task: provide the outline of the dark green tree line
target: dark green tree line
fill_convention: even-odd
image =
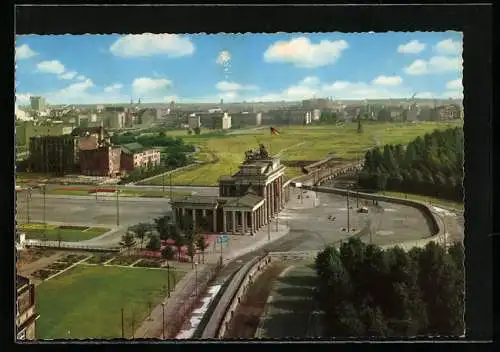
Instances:
[[[360,173],[358,179],[360,186],[367,189],[388,190],[426,195],[463,202],[463,190],[462,183],[463,175],[464,141],[463,130],[459,128],[453,128],[442,131],[438,131],[418,137],[406,146],[398,145],[386,145],[382,148],[377,147],[365,153],[365,163],[364,168]]]
[[[401,336],[438,335],[457,336],[464,334],[464,289],[463,246],[460,242],[454,244],[447,250],[431,241],[424,249],[414,248],[409,253],[398,247],[384,250],[377,246],[365,244],[358,239],[351,239],[339,248],[329,247],[317,255],[315,266],[319,279],[317,300],[324,313],[323,336],[339,337],[364,336],[396,337]]]

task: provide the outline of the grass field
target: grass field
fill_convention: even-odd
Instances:
[[[37,339],[73,338],[97,338],[108,339],[121,337],[121,309],[124,308],[124,329],[126,337],[132,337],[132,320],[136,329],[149,314],[149,301],[153,308],[165,297],[164,288],[167,282],[167,274],[165,270],[139,268],[128,268],[79,265],[55,278],[42,283],[37,289],[37,311],[40,315],[37,325]],[[176,283],[180,280],[181,273],[176,273]]]
[[[420,195],[410,194],[406,194],[407,199],[415,200],[427,203],[431,203],[433,205],[438,206],[442,206],[459,210],[464,210],[464,205],[465,204],[436,198]],[[405,198],[405,193],[397,192],[391,192],[385,191],[384,194],[388,196],[392,196],[401,198]],[[381,194],[383,192],[377,192]]]
[[[18,227],[21,231],[26,232],[27,239],[45,240],[52,241],[57,241],[60,239],[61,241],[76,242],[92,239],[109,231],[109,228],[89,227],[91,228],[73,229],[59,228],[57,225],[47,224],[46,229],[46,234],[44,235],[45,225],[36,223],[38,224],[18,224]]]
[[[179,131],[169,133],[183,139],[188,143],[197,145],[200,150],[199,160],[209,161],[213,160],[215,155],[216,162],[195,168],[174,173],[172,178],[173,184],[182,185],[216,185],[220,176],[235,173],[243,159],[245,151],[257,148],[259,143],[265,144],[270,154],[278,155],[284,160],[290,161],[297,160],[319,160],[325,157],[330,153],[334,153],[340,157],[349,160],[362,158],[365,150],[375,147],[377,141],[380,145],[389,144],[405,144],[417,137],[437,129],[444,129],[461,125],[461,122],[425,122],[417,124],[395,123],[374,123],[363,124],[364,134],[357,134],[357,123],[350,123],[343,126],[324,125],[320,126],[283,126],[278,128],[280,135],[272,136],[267,128],[251,131],[247,133],[238,133],[222,135],[215,135],[210,133],[198,135],[188,135]],[[287,168],[287,177],[291,178],[300,175],[300,170],[296,168]],[[161,177],[150,180],[147,184],[161,184]]]

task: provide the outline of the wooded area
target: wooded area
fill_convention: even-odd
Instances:
[[[462,184],[463,176],[464,142],[463,129],[457,127],[424,135],[424,137],[418,137],[406,146],[400,145],[386,145],[382,148],[378,147],[366,152],[364,169],[360,173],[357,179],[361,188],[376,190],[386,190],[419,194],[461,202],[463,201],[463,188]]]
[[[351,239],[339,248],[328,247],[316,257],[316,270],[319,278],[318,297],[319,306],[325,312],[323,324],[324,329],[322,337],[376,336],[380,337],[421,336],[459,336],[464,334],[464,249],[462,243],[455,243],[447,250],[432,241],[424,248],[416,247],[407,252],[397,247],[385,250],[377,246],[365,244],[358,239]]]

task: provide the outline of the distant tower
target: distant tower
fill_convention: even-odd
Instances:
[[[139,98],[138,101],[138,105],[142,104],[141,103],[141,98]]]
[[[223,99],[221,97],[220,102],[221,108],[223,104]]]

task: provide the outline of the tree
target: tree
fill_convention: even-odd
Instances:
[[[205,238],[202,234],[198,234],[200,235],[196,236],[196,243],[195,243],[197,248],[202,254],[202,259],[203,263],[205,263],[204,257],[205,251],[208,247],[209,246],[205,239]]]
[[[173,259],[175,255],[175,251],[169,246],[165,246],[162,250],[161,255],[162,253],[162,258],[166,259],[168,261]]]
[[[193,133],[193,131],[190,127],[187,131],[188,136],[189,135],[192,135]]]
[[[159,235],[161,240],[166,240],[171,237],[170,236],[171,218],[168,216],[164,216],[153,220],[155,221],[155,227]]]
[[[190,240],[188,240],[187,247],[187,254],[191,261],[193,269],[194,267],[194,258],[196,254],[196,247],[194,241]]]
[[[140,247],[142,250],[143,246],[143,243],[146,236],[151,229],[151,225],[149,224],[144,223],[140,223],[133,226],[129,227],[128,232],[129,232],[133,233],[136,238],[139,239],[140,243]]]
[[[148,242],[147,247],[150,251],[151,250],[155,251],[160,249],[161,247],[161,241],[159,236],[155,234],[155,235],[150,236],[149,242]]]
[[[61,247],[62,235],[60,230],[58,227],[57,236],[58,246]]]
[[[127,249],[127,253],[129,253],[131,248],[135,246],[137,244],[136,243],[133,232],[127,231],[122,237],[121,241],[119,242],[120,246],[121,246]]]
[[[357,121],[358,122],[357,131],[358,134],[362,134],[363,132],[363,127],[361,123],[361,119],[359,115]]]
[[[194,132],[196,135],[200,135],[201,131],[200,127],[196,127],[194,128]]]

